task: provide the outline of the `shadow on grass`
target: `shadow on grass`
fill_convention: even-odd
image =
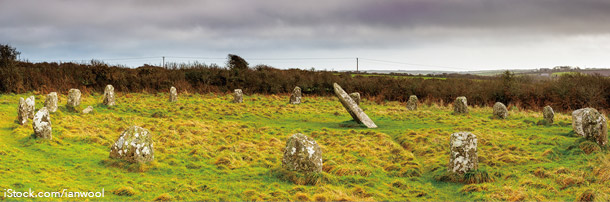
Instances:
[[[295,171],[291,171],[286,169],[282,167],[276,167],[271,169],[271,175],[274,177],[283,181],[289,182],[298,185],[319,185],[327,183],[334,184],[332,183],[337,181],[335,177],[323,172],[317,173],[303,173]]]
[[[146,172],[153,168],[157,167],[157,163],[154,161],[146,163],[133,163],[120,159],[107,158],[99,162],[100,165],[107,167],[112,167],[117,168],[131,172],[139,173]]]
[[[438,181],[447,182],[459,183],[468,184],[476,184],[489,182],[493,182],[495,181],[492,175],[490,175],[486,169],[480,169],[469,171],[463,174],[454,173],[440,168],[434,176],[434,179]]]

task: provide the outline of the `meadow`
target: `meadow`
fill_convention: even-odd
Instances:
[[[24,126],[17,123],[18,98],[36,94],[36,109],[42,108],[45,97],[42,93],[33,92],[29,94],[0,94],[0,189],[55,191],[66,189],[73,191],[98,191],[104,188],[106,198],[86,200],[229,200],[234,201],[255,200],[382,201],[428,200],[434,201],[497,200],[515,201],[526,200],[576,200],[584,193],[595,195],[595,200],[610,201],[610,156],[608,149],[577,136],[572,131],[570,114],[556,113],[554,125],[537,125],[543,114],[539,111],[522,110],[509,105],[510,116],[505,120],[493,119],[491,107],[471,107],[469,115],[452,115],[452,106],[423,101],[417,111],[406,111],[405,103],[390,101],[378,103],[365,99],[360,106],[380,128],[368,129],[356,124],[335,97],[304,95],[302,104],[296,105],[288,104],[289,94],[269,95],[254,94],[244,96],[244,104],[231,103],[232,95],[219,93],[193,94],[179,92],[178,102],[168,103],[168,93],[117,93],[117,106],[107,107],[101,104],[102,94],[83,94],[80,110],[91,104],[95,110],[89,114],[70,112],[65,108],[66,92],[59,93],[59,110],[51,114],[53,140],[35,139],[30,119]],[[443,181],[449,159],[449,139],[451,132],[472,131],[478,139],[479,171],[489,174],[490,181],[477,183],[463,183]],[[322,149],[324,162],[322,174],[307,176],[282,169],[281,162],[286,140],[294,133],[302,133],[315,139]],[[110,147],[125,128],[136,125],[149,129],[154,134],[155,160],[148,164],[133,164],[109,158]],[[1,200],[28,200],[11,198],[0,195]],[[69,200],[51,198],[42,200]]]

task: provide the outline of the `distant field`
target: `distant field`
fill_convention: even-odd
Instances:
[[[578,72],[555,72],[550,75],[552,76],[559,76],[566,75],[570,75],[581,74]]]
[[[361,76],[365,77],[372,76],[383,76],[397,78],[413,78],[430,79],[436,79],[445,80],[448,78],[442,77],[422,76],[404,76],[400,75],[384,74],[352,74],[351,73],[352,77]]]
[[[361,76],[365,77],[374,76],[387,76],[397,78],[414,78],[431,79],[435,79],[446,80],[446,78],[444,77],[439,77],[421,76],[403,76],[399,75],[383,74],[351,74],[352,77]]]
[[[350,74],[352,78],[353,77],[361,76],[364,77],[382,77],[401,78],[415,78],[430,79],[434,79],[445,80],[448,78],[444,77],[434,77],[428,76],[410,75],[402,75],[384,74],[383,73],[377,74],[371,74],[363,73],[359,73],[357,74]],[[341,75],[341,73],[334,73],[334,75]]]
[[[380,128],[374,129],[359,128],[335,97],[303,97],[304,104],[288,105],[288,95],[245,95],[243,104],[230,103],[231,94],[180,94],[178,103],[167,103],[168,94],[117,94],[117,107],[100,106],[101,94],[84,95],[81,109],[91,104],[95,109],[92,114],[79,114],[65,111],[66,95],[60,95],[61,108],[51,116],[53,127],[53,140],[48,141],[34,138],[30,119],[24,126],[16,123],[18,99],[29,95],[0,94],[0,149],[0,189],[56,191],[64,189],[76,191],[97,191],[105,188],[105,201],[128,200],[152,200],[162,195],[175,200],[229,200],[234,201],[257,200],[354,200],[358,201],[375,200],[401,201],[410,200],[451,201],[484,200],[562,200],[575,200],[586,190],[593,190],[597,200],[610,201],[610,154],[606,147],[602,148],[573,134],[571,127],[571,117],[566,114],[556,114],[556,123],[551,126],[541,126],[534,124],[543,118],[540,112],[511,109],[508,120],[491,119],[492,108],[471,108],[470,115],[453,115],[451,106],[421,106],[419,111],[407,111],[403,102],[387,102],[380,105],[366,100],[360,105]],[[438,181],[438,176],[444,175],[449,158],[449,135],[458,131],[471,131],[478,137],[480,169],[491,176],[494,181],[480,184],[463,184]],[[314,138],[323,150],[324,172],[307,185],[302,182],[303,176],[296,175],[281,168],[281,160],[287,137],[298,132]],[[122,161],[108,159],[110,146],[124,129],[132,125],[139,125],[152,131],[155,144],[155,161],[146,165],[132,165]],[[36,109],[42,108],[43,95],[37,95]]]

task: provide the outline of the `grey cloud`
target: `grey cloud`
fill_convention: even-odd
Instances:
[[[398,49],[406,47],[412,48],[429,43],[452,43],[456,41],[488,41],[496,43],[511,43],[537,40],[551,36],[594,35],[610,33],[610,1],[594,0],[389,0],[374,1],[364,0],[287,1],[283,0],[252,1],[248,0],[206,1],[187,0],[183,1],[139,0],[128,1],[122,0],[96,1],[58,0],[39,1],[27,0],[19,1],[0,0],[0,43],[16,43],[34,51],[34,47],[49,48],[75,48],[85,53],[108,52],[118,48],[128,50],[186,50],[209,49],[216,51],[246,50],[259,51],[282,48],[289,49],[326,49],[379,48]]]

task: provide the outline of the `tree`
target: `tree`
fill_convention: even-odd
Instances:
[[[509,71],[510,70],[506,70],[501,76],[501,80],[503,85],[503,98],[502,102],[507,105],[511,102],[517,87],[515,81],[515,77],[514,73]]]
[[[228,65],[229,69],[238,70],[248,69],[248,62],[246,62],[246,60],[241,57],[237,55],[229,54],[228,56],[227,67]]]
[[[17,56],[21,53],[17,51],[16,50],[16,49],[8,45],[0,44],[0,67],[7,67],[12,65],[17,58]]]

